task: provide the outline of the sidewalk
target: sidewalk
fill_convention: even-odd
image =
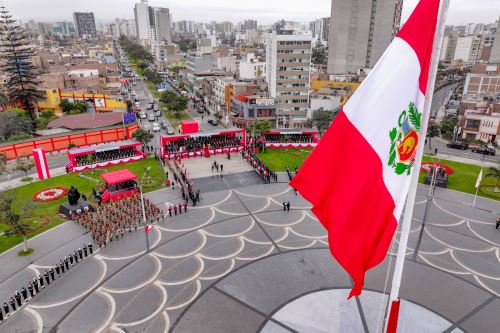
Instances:
[[[29,176],[32,176],[33,180],[29,182],[25,182],[20,180],[25,177],[16,178],[8,181],[7,181],[0,183],[0,191],[3,191],[15,188],[34,183],[40,181],[38,178],[37,174],[33,174]],[[59,176],[67,173],[65,167],[61,167],[59,168],[50,169],[51,177]]]

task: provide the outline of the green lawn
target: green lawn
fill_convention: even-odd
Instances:
[[[259,158],[265,163],[266,163],[271,170],[277,172],[281,172],[286,171],[287,164],[292,171],[296,165],[299,169],[303,162],[310,153],[312,149],[271,149],[267,148],[266,151],[258,154]]]
[[[175,113],[170,111],[165,103],[160,103],[160,108],[165,118],[171,122],[174,126],[178,123],[183,120],[188,120],[192,119],[191,115],[186,111],[182,112],[180,121],[175,114]]]
[[[453,174],[449,176],[448,184],[448,188],[459,191],[471,194],[475,194],[475,186],[481,167],[476,165],[468,164],[446,160],[437,160],[439,163],[446,165],[452,168],[454,172]],[[500,195],[487,190],[484,188],[480,188],[478,195],[493,199],[500,200]],[[480,185],[495,185],[495,181],[490,178],[486,178],[487,168],[484,168],[483,173],[483,178]],[[428,156],[424,156],[423,162],[431,162],[436,160]],[[423,183],[425,176],[425,172],[420,172],[419,182]]]
[[[475,194],[475,184],[481,168],[480,166],[445,160],[439,160],[440,163],[447,165],[454,170],[454,174],[450,175],[449,179],[448,188],[459,191],[471,194]],[[311,151],[310,149],[303,149],[299,150],[291,149],[267,149],[267,152],[258,154],[259,158],[263,161],[274,171],[285,171],[287,164],[292,170],[294,166],[300,167],[305,159]],[[478,195],[493,199],[500,200],[500,194],[495,193],[487,188],[480,188]],[[483,179],[480,185],[495,185],[495,180],[484,176],[487,171],[486,167],[483,172]],[[420,172],[419,182],[423,183],[425,176],[425,172]],[[432,158],[424,155],[423,162],[433,162]]]
[[[88,198],[92,200],[92,189],[97,183],[85,178],[80,177],[80,174],[74,173],[64,175],[55,177],[47,180],[37,182],[10,190],[16,192],[16,198],[14,209],[21,210],[28,203],[32,205],[32,212],[26,220],[32,223],[34,230],[29,236],[30,238],[40,233],[56,226],[66,220],[58,215],[58,211],[59,205],[67,200],[67,196],[57,200],[43,203],[37,202],[33,202],[32,197],[35,193],[46,188],[58,186],[63,186],[68,188],[73,185],[77,188],[81,194],[85,194]],[[165,178],[163,169],[158,161],[153,158],[149,158],[144,160],[128,164],[120,165],[104,169],[98,169],[81,174],[102,182],[102,180],[99,176],[100,173],[118,170],[127,168],[136,174],[141,178],[144,173],[143,167],[151,167],[147,177],[144,180],[144,192],[154,191],[163,187]],[[6,236],[2,235],[0,238],[0,253],[20,243],[23,238],[16,236]],[[8,227],[0,223],[0,232],[4,231]]]

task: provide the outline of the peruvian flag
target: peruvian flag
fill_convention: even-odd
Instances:
[[[422,114],[439,5],[439,0],[421,0],[408,20],[370,73],[344,107],[290,184],[314,205],[312,211],[327,230],[330,249],[332,254],[355,281],[349,297],[359,295],[363,288],[365,272],[384,260],[401,215],[409,187],[414,165],[417,145],[421,140]]]

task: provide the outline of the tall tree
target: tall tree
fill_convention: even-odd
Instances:
[[[338,112],[338,110],[325,110],[322,108],[319,109],[314,111],[312,119],[311,124],[317,128],[321,136],[326,131],[334,119]]]
[[[258,119],[260,120],[256,120],[253,124],[249,126],[249,133],[258,137],[260,137],[263,133],[270,132],[272,128],[272,123],[270,120]]]
[[[434,122],[433,122],[431,123],[430,123],[428,128],[427,135],[428,140],[429,144],[429,150],[432,150],[432,138],[437,137],[439,136],[440,132],[440,128],[438,124]]]
[[[143,144],[143,146],[148,144],[152,139],[154,136],[154,135],[142,129],[138,129],[132,135],[135,139]]]
[[[28,158],[18,158],[16,164],[14,168],[15,170],[19,170],[25,172],[25,177],[28,178],[28,171],[32,169],[35,165],[35,164],[33,161]]]
[[[489,167],[489,168],[485,176],[496,180],[496,184],[494,190],[495,194],[496,193],[500,192],[499,190],[500,176],[500,166],[498,167]]]
[[[32,120],[36,119],[36,102],[44,98],[44,94],[35,88],[38,84],[36,70],[35,66],[29,61],[35,54],[30,42],[27,37],[24,31],[15,21],[3,5],[0,8],[0,59],[5,59],[5,64],[0,67],[8,76],[6,86],[9,92],[8,94],[12,103],[19,104],[28,111]]]

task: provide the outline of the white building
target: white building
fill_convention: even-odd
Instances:
[[[211,82],[213,95],[216,109],[216,111],[220,111],[221,106],[225,105],[225,92],[226,86],[230,83],[235,81],[232,77],[218,77],[213,81]]]
[[[308,109],[308,104],[310,81],[309,75],[311,59],[311,48],[312,34],[299,34],[288,31],[271,32],[267,37],[266,44],[266,78],[270,97],[276,98],[276,105],[278,125],[287,127],[302,126],[310,115]]]
[[[474,36],[466,36],[462,37],[457,38],[453,60],[455,61],[462,60],[465,66],[471,66],[478,62],[478,60],[481,55],[483,45],[482,42],[482,38]]]
[[[155,23],[154,21],[155,29],[156,41],[159,42],[166,41],[166,43],[171,43],[170,24],[170,17],[169,8],[154,7],[154,13]]]
[[[249,53],[244,61],[239,63],[239,79],[255,79],[266,76],[266,61],[260,61],[255,57],[254,53]]]
[[[217,68],[224,71],[236,73],[237,65],[236,57],[232,56],[228,56],[226,57],[218,57],[217,60]]]
[[[170,26],[170,13],[168,8],[156,7],[149,7],[147,0],[142,0],[141,3],[136,3],[134,9],[136,29],[136,34],[139,41],[145,40],[146,44],[150,44],[154,41],[161,42],[165,40],[167,43],[171,43]]]
[[[142,0],[141,3],[135,4],[134,11],[136,27],[136,35],[139,40],[144,39],[150,39],[151,35],[151,29],[152,23],[150,19],[150,8],[148,4],[147,0]]]

